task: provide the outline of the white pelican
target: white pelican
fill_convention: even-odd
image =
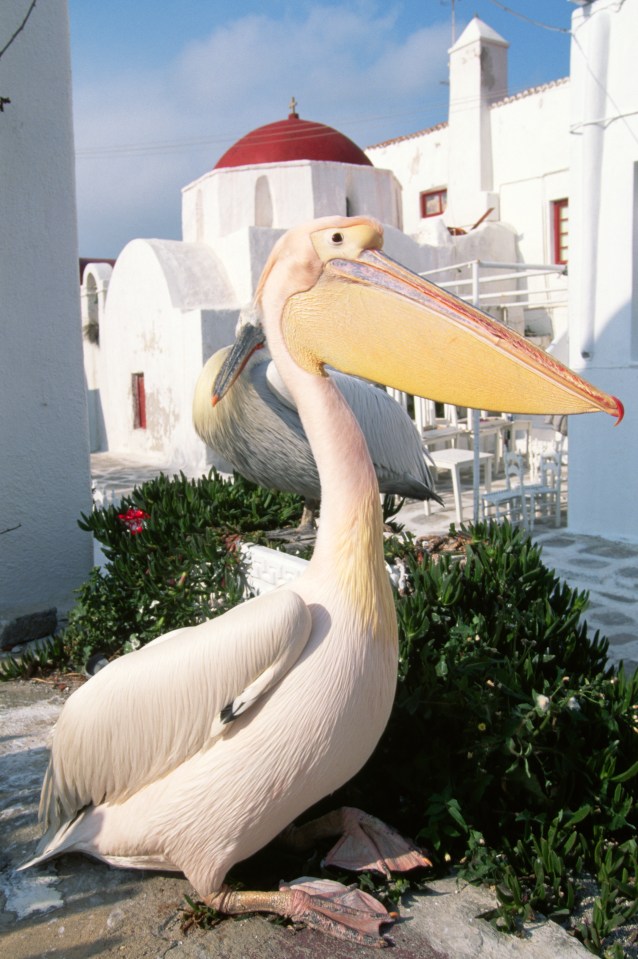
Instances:
[[[277,892],[230,891],[222,885],[228,869],[266,844],[306,809],[352,777],[370,756],[386,725],[394,697],[397,663],[397,628],[382,548],[382,524],[377,482],[364,438],[341,393],[324,373],[324,363],[410,392],[472,407],[548,413],[603,410],[621,418],[622,407],[552,359],[468,305],[425,282],[380,254],[382,227],[368,218],[320,218],[289,232],[278,241],[266,265],[256,294],[273,360],[294,397],[321,475],[322,520],[313,557],[305,572],[289,586],[253,599],[210,622],[173,632],[109,664],[68,699],[55,729],[41,805],[47,828],[33,864],[67,851],[82,852],[117,866],[181,870],[208,903],[229,914],[260,910],[291,916],[359,941],[384,944],[378,928],[391,917],[329,886],[284,886]],[[338,846],[345,862],[357,859],[353,833],[364,834],[368,821],[361,815]]]
[[[207,361],[197,381],[193,399],[193,424],[200,438],[231,465],[242,476],[259,485],[301,495],[305,501],[304,515],[299,526],[311,525],[320,500],[319,476],[315,460],[294,402],[267,351],[257,350],[242,364],[241,355],[244,341],[255,350],[255,341],[251,336],[255,324],[243,323],[238,336],[241,370],[220,404],[211,405],[211,396],[216,377],[231,352],[231,346],[220,349]],[[419,434],[407,413],[387,392],[359,379],[331,371],[332,379],[344,396],[365,436],[381,492],[416,499],[440,499],[434,491],[434,484],[426,462]]]

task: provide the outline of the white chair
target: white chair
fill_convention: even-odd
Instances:
[[[504,452],[505,489],[482,494],[482,500],[483,516],[485,520],[493,518],[498,522],[501,518],[507,519],[514,525],[520,525],[528,531],[530,526],[527,504],[526,489],[524,485],[524,466],[523,457],[520,453]]]
[[[531,419],[512,419],[509,431],[509,447],[511,451],[523,453],[525,462],[529,464],[530,454],[530,441],[532,425]]]
[[[525,486],[525,496],[529,503],[529,513],[531,528],[533,528],[537,512],[553,517],[554,526],[560,526],[561,516],[561,488],[562,454],[557,450],[552,452],[544,452],[539,455],[537,468],[538,472],[539,482]]]
[[[436,410],[434,401],[416,396],[414,398],[414,420],[419,433],[422,434],[424,430],[436,427]]]

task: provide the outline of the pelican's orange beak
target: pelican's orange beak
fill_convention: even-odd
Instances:
[[[431,399],[467,407],[517,413],[540,414],[576,413],[603,411],[621,420],[624,408],[618,399],[601,391],[518,334],[477,309],[417,275],[380,252],[381,232],[376,223],[360,218],[349,227],[316,231],[310,236],[324,267],[314,286],[287,299],[281,327],[289,350],[299,365],[316,373],[326,364],[348,373]]]
[[[621,420],[624,412],[620,400],[598,389],[521,336],[474,307],[415,274],[381,253],[382,229],[373,219],[361,218],[335,218],[336,224],[305,233],[318,259],[314,285],[287,298],[281,322],[287,348],[299,366],[313,373],[323,373],[324,365],[416,395],[460,406],[524,414],[558,414],[603,411]],[[264,343],[262,327],[245,327],[215,381],[213,403],[220,399],[242,369],[250,354]]]

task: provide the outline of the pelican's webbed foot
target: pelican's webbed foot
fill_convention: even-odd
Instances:
[[[281,883],[278,892],[257,892],[224,890],[206,899],[208,905],[226,914],[235,915],[251,912],[265,912],[272,913],[321,931],[334,937],[362,945],[381,948],[392,944],[381,932],[382,927],[393,923],[397,917],[397,913],[390,913],[372,896],[352,886],[347,887],[338,882],[305,877],[289,884]]]
[[[339,839],[323,860],[323,864],[355,871],[376,871],[389,877],[392,872],[405,872],[418,867],[430,867],[431,863],[416,846],[378,818],[352,807],[343,807],[301,826],[290,826],[281,834],[280,839],[294,849],[308,849],[318,840],[339,835]]]

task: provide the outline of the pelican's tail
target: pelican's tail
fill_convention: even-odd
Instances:
[[[49,827],[38,843],[35,856],[31,859],[19,866],[17,871],[21,871],[46,862],[64,853],[84,850],[78,848],[74,836],[68,836],[73,826],[78,821],[77,819],[65,823],[57,829],[53,825]]]
[[[19,866],[17,871],[22,871],[44,863],[63,854],[72,853],[79,853],[117,868],[182,872],[182,870],[160,854],[121,856],[115,856],[103,851],[99,848],[99,838],[100,822],[104,808],[87,807],[72,820],[66,822],[58,828],[51,826],[40,840],[34,857]]]
[[[55,824],[56,830],[61,824],[59,805],[56,801],[53,786],[52,763],[50,759],[44,778],[41,793],[38,814],[39,821],[44,824],[44,828],[48,832],[51,826]]]
[[[38,844],[35,856],[18,867],[18,872],[42,864],[65,853],[80,853],[119,868],[176,871],[182,871],[160,854],[132,856],[113,856],[100,849],[100,835],[108,807],[86,806],[71,817],[66,815],[53,787],[52,764],[49,763],[43,782],[39,808],[39,819],[43,823],[45,831]]]

